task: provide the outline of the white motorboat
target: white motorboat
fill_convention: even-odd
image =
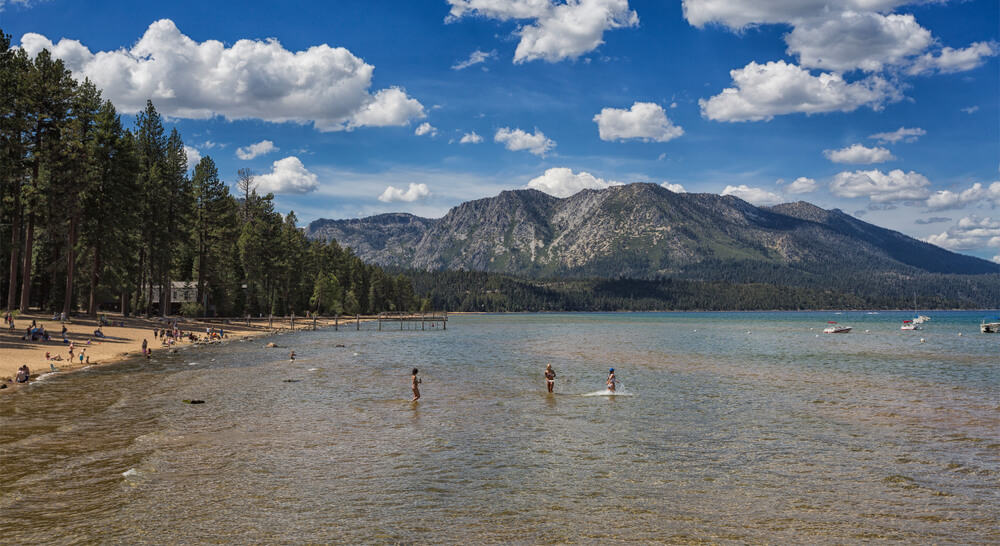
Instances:
[[[988,322],[984,319],[981,323],[980,329],[982,333],[1000,333],[1000,321]]]
[[[918,324],[913,320],[904,320],[901,326],[901,330],[919,330],[920,328]]]
[[[829,321],[827,327],[823,331],[823,333],[831,334],[843,334],[851,332],[852,327],[840,325],[835,322]]]
[[[931,320],[932,319],[928,316],[922,315],[918,315],[912,319],[912,322],[916,324],[922,324]]]

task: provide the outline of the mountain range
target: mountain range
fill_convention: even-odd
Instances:
[[[456,205],[441,219],[430,219],[397,212],[358,219],[336,220],[319,219],[309,224],[305,233],[311,238],[336,241],[353,249],[360,258],[382,266],[431,271],[456,270],[481,271],[537,278],[571,277],[652,279],[670,276],[740,282],[820,282],[842,273],[903,277],[931,273],[968,275],[1000,272],[1000,266],[989,261],[952,252],[896,232],[861,221],[836,209],[826,210],[803,201],[759,208],[734,196],[672,192],[656,184],[637,183],[598,190],[585,190],[563,199],[532,189],[505,191],[497,196]]]

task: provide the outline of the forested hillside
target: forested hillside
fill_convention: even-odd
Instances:
[[[239,196],[231,194],[210,156],[189,166],[181,136],[176,129],[167,131],[152,102],[136,116],[135,126],[126,127],[112,103],[89,81],[76,82],[61,61],[43,51],[31,60],[21,48],[10,49],[10,37],[0,32],[0,213],[0,285],[7,291],[1,296],[8,309],[95,313],[112,308],[135,313],[166,313],[170,308],[170,290],[153,291],[178,280],[197,284],[197,304],[186,305],[187,314],[241,315],[245,313],[366,312],[418,307],[409,278],[389,275],[333,242],[309,241],[297,226],[295,214],[275,211],[273,194],[258,195],[252,171],[241,170],[238,175]]]

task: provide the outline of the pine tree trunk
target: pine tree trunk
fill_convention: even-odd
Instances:
[[[71,216],[69,223],[69,228],[67,236],[67,268],[65,294],[63,308],[63,312],[67,318],[70,314],[73,306],[73,289],[75,269],[75,258],[76,228],[77,220],[75,216]]]
[[[97,315],[97,289],[99,281],[100,259],[100,245],[96,245],[93,250],[93,268],[91,272],[89,301],[88,310],[88,314],[93,317]]]
[[[13,220],[11,242],[10,274],[7,301],[7,310],[14,310],[17,306],[17,281],[19,266],[18,253],[21,242],[20,238],[21,220],[20,207],[18,203],[15,207],[15,216]]]
[[[28,312],[31,284],[32,250],[34,235],[34,215],[30,212],[28,215],[24,246],[24,253],[22,267],[22,286],[19,310],[23,313]]]

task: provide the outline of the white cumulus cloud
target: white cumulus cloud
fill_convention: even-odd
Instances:
[[[909,128],[901,127],[895,131],[872,134],[868,138],[877,140],[883,143],[895,143],[900,141],[909,142],[915,142],[917,138],[926,134],[925,130],[921,128]]]
[[[585,189],[602,189],[612,186],[622,185],[622,183],[614,181],[607,181],[585,172],[574,173],[570,168],[549,168],[543,174],[529,181],[527,187],[541,191],[560,198],[568,197]]]
[[[688,22],[698,28],[713,23],[720,24],[734,30],[741,30],[748,26],[757,24],[794,23],[838,14],[844,11],[886,12],[900,5],[913,2],[910,0],[839,0],[835,2],[828,0],[683,0],[683,14]]]
[[[931,185],[930,181],[922,175],[913,171],[907,172],[897,169],[884,173],[878,169],[865,171],[843,172],[836,174],[830,184],[830,189],[835,195],[849,198],[868,197],[872,203],[878,203],[885,204],[906,201],[922,201],[930,195],[927,187]]]
[[[556,143],[546,137],[541,131],[536,128],[534,133],[528,133],[518,128],[512,129],[505,127],[497,130],[494,137],[494,142],[503,143],[508,150],[515,151],[525,150],[535,155],[544,156],[551,148],[555,147]]]
[[[202,156],[200,152],[196,148],[185,145],[184,150],[186,154],[189,169],[193,169],[196,164],[201,160]]]
[[[592,119],[599,125],[599,133],[601,140],[608,141],[634,139],[645,141],[667,142],[684,134],[683,128],[675,125],[668,118],[663,108],[658,104],[646,102],[635,102],[629,110],[612,108],[604,108]]]
[[[962,218],[956,225],[949,228],[944,232],[927,237],[923,241],[951,250],[973,250],[987,247],[1000,248],[1000,221],[995,221],[988,217],[982,218],[973,215]]]
[[[825,150],[824,155],[831,161],[836,163],[859,164],[869,164],[886,162],[895,159],[895,158],[888,149],[881,147],[869,147],[859,144],[852,145],[838,150]]]
[[[270,193],[308,193],[314,191],[319,187],[317,175],[309,171],[296,156],[289,156],[272,163],[272,172],[255,176],[258,192],[263,194]]]
[[[793,31],[786,36],[789,54],[798,56],[800,66],[844,72],[859,69],[870,72],[881,71],[886,65],[898,65],[928,48],[934,41],[930,31],[920,26],[912,15],[883,15],[876,13],[861,13],[849,11],[829,18],[810,21],[795,25]]]
[[[459,142],[461,144],[477,144],[483,142],[483,137],[479,135],[474,131],[472,131],[463,135]]]
[[[515,64],[536,60],[555,62],[567,59],[575,59],[595,49],[604,43],[604,32],[612,29],[638,26],[638,15],[628,7],[628,0],[570,0],[556,2],[552,0],[448,0],[450,11],[446,20],[450,22],[469,16],[476,15],[503,21],[510,20],[527,21],[516,32],[520,38],[514,57]]]
[[[262,155],[264,155],[279,150],[270,140],[264,140],[245,147],[237,148],[236,153],[237,157],[243,160],[250,160]]]
[[[925,74],[937,72],[944,73],[952,73],[972,70],[982,65],[987,57],[997,56],[998,52],[998,44],[994,42],[975,42],[966,48],[960,49],[945,47],[936,55],[928,53],[919,57],[907,71],[910,75]]]
[[[471,53],[468,59],[459,62],[451,67],[454,70],[461,70],[477,64],[483,63],[488,60],[497,56],[497,51],[493,50],[486,52],[477,49]]]
[[[776,115],[795,113],[809,114],[838,111],[850,112],[864,105],[878,111],[887,102],[901,99],[898,89],[886,80],[878,76],[869,76],[861,80],[849,83],[838,73],[824,73],[814,76],[801,67],[781,61],[775,61],[764,64],[750,63],[743,68],[730,71],[734,86],[709,99],[700,99],[699,103],[703,117],[718,121],[752,121],[769,120]]]
[[[672,192],[677,193],[687,193],[687,192],[683,185],[675,183],[664,182],[660,184],[660,186]]]
[[[806,177],[799,177],[789,184],[785,190],[787,193],[794,194],[810,193],[818,189],[818,184],[814,179]]]
[[[393,202],[412,202],[429,196],[430,192],[427,185],[422,183],[410,183],[407,189],[403,190],[390,185],[383,192],[378,198],[378,200],[386,203]]]
[[[437,135],[437,129],[427,122],[422,123],[415,129],[414,134],[418,136],[430,135],[432,137]]]
[[[962,208],[970,204],[978,203],[989,204],[994,207],[1000,206],[1000,181],[991,183],[987,188],[980,183],[976,183],[967,189],[959,192],[954,192],[947,190],[941,190],[936,192],[927,199],[926,205],[929,210],[937,211]]]
[[[779,195],[761,188],[754,187],[750,187],[744,184],[737,186],[727,185],[721,193],[722,196],[732,195],[750,203],[760,206],[775,205],[783,202],[785,200]]]
[[[404,125],[425,115],[422,105],[395,86],[370,93],[374,68],[344,48],[324,44],[293,52],[286,49],[276,40],[238,40],[229,47],[216,40],[198,42],[183,34],[170,19],[162,19],[151,24],[141,38],[129,49],[93,52],[76,40],[63,39],[54,44],[44,36],[30,32],[22,37],[21,47],[32,56],[45,48],[64,61],[77,79],[90,78],[122,112],[136,112],[144,108],[147,99],[152,100],[161,113],[178,118],[206,119],[218,115],[230,119],[259,119],[272,122],[312,123],[320,131],[349,130],[364,126]]]

